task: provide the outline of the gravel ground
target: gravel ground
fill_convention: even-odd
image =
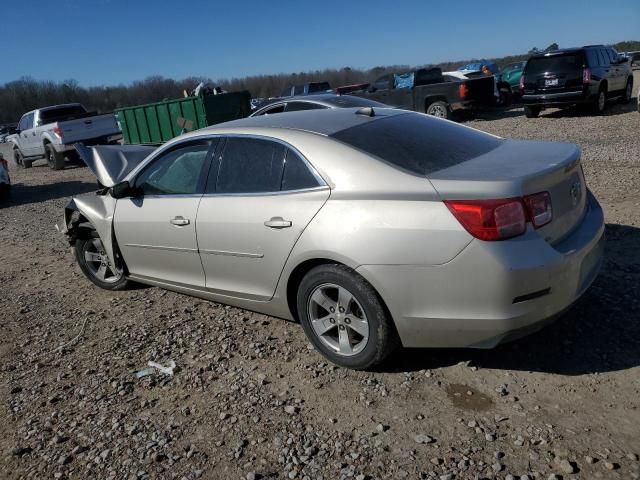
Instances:
[[[640,478],[640,145],[640,117],[634,105],[612,105],[605,116],[594,117],[574,112],[546,112],[538,119],[525,119],[520,108],[467,123],[474,127],[508,137],[571,141],[580,144],[588,183],[605,208],[608,242],[602,274],[581,301],[558,322],[535,335],[490,351],[452,350],[401,350],[376,372],[353,372],[327,364],[309,345],[297,324],[152,288],[118,292],[101,291],[83,278],[69,251],[53,227],[70,195],[94,190],[94,179],[84,167],[52,172],[40,161],[29,171],[13,169],[13,199],[0,207],[0,316],[3,326],[0,341],[0,456],[0,478],[191,479],[195,478],[270,479],[468,479]],[[158,374],[138,379],[133,375],[151,360],[178,364],[173,377]]]

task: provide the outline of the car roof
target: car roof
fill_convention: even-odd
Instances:
[[[551,56],[565,54],[570,53],[574,53],[583,51],[587,49],[598,48],[609,48],[603,45],[586,45],[588,46],[565,48],[551,51],[547,52],[543,52],[537,53],[531,56],[531,58],[538,58]]]
[[[215,133],[219,131],[240,128],[255,128],[286,129],[304,131],[327,136],[351,127],[391,116],[416,113],[397,109],[385,108],[354,107],[356,108],[338,108],[334,109],[298,111],[280,115],[265,115],[241,119],[223,123],[192,132],[201,134],[205,132]],[[374,112],[373,116],[368,115],[370,111]]]

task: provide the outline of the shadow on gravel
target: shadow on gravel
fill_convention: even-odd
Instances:
[[[587,108],[575,106],[570,108],[554,110],[548,113],[544,111],[540,114],[541,117],[548,118],[580,117],[590,117],[596,115]],[[630,102],[626,104],[623,104],[618,101],[612,101],[608,102],[604,113],[600,116],[604,117],[629,113],[637,110],[637,98],[632,98]]]
[[[599,277],[583,297],[558,321],[537,333],[523,339],[488,350],[456,349],[402,349],[380,367],[382,371],[402,372],[451,366],[463,362],[483,368],[542,372],[565,375],[579,375],[623,370],[640,366],[640,248],[640,228],[622,225],[607,224],[606,229],[607,244],[605,250],[605,260]]]
[[[79,194],[98,190],[96,183],[77,181],[65,181],[46,185],[35,185],[13,184],[10,197],[6,200],[0,203],[0,209],[28,204],[37,203],[49,200],[68,197]]]

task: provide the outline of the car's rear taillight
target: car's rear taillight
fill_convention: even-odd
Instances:
[[[502,199],[480,200],[444,200],[445,204],[455,217],[470,234],[479,239],[487,241],[503,240],[525,234],[527,222],[531,222],[535,229],[549,223],[552,219],[551,197],[547,191],[535,194],[521,197]]]
[[[497,200],[458,200],[444,201],[448,208],[468,232],[478,239],[489,241],[503,240],[523,234],[526,229],[526,217],[522,200],[517,198]]]
[[[583,83],[590,83],[592,79],[592,73],[590,69],[588,68],[584,68],[583,71]]]
[[[459,92],[458,91],[460,99],[464,99],[468,96],[469,92],[469,88],[467,84],[465,83],[461,83],[458,88]]]
[[[525,76],[523,75],[521,75],[519,82],[519,89],[522,91],[524,91],[525,85]]]
[[[53,133],[60,138],[64,137],[63,136],[63,130],[59,127],[54,127],[53,129]]]
[[[535,228],[541,227],[549,223],[552,219],[553,215],[552,211],[551,198],[549,192],[542,192],[532,195],[526,196],[523,198],[527,211],[529,219]]]

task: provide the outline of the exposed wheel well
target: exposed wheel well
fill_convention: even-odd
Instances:
[[[448,105],[449,103],[446,97],[442,96],[431,96],[433,97],[429,97],[425,98],[424,103],[424,107],[425,113],[430,105],[433,103],[440,101],[444,102]]]

